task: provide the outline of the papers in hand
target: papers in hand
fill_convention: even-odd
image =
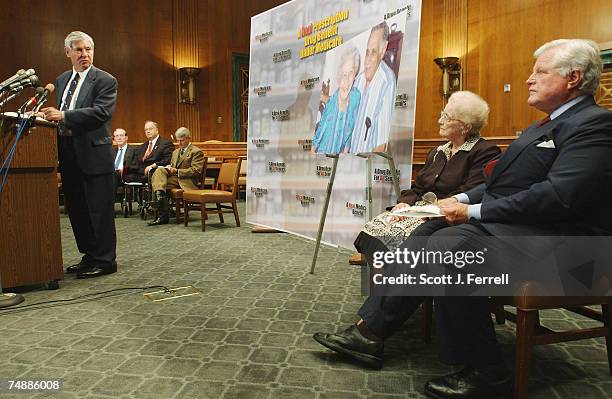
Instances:
[[[396,211],[392,211],[391,214],[395,216],[410,217],[443,217],[444,215],[440,213],[439,207],[435,205],[425,205],[423,206],[412,206],[406,207]]]

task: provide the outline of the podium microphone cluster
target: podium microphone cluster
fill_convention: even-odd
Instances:
[[[38,78],[35,74],[35,69],[30,69],[26,70],[20,69],[16,74],[10,77],[1,83],[0,84],[0,92],[11,91],[11,92],[20,91],[27,87],[34,86],[38,86]]]

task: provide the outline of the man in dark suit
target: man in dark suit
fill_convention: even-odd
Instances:
[[[117,147],[114,151],[115,188],[123,184],[124,181],[133,181],[137,180],[136,173],[138,168],[137,151],[135,147],[129,145],[127,132],[123,128],[118,128],[113,133],[113,139]]]
[[[411,236],[430,236],[428,244],[438,250],[480,248],[486,237],[582,235],[612,235],[612,209],[600,205],[612,202],[612,112],[596,105],[593,96],[599,86],[602,64],[597,45],[592,41],[573,39],[548,42],[535,52],[536,62],[527,83],[529,90],[528,104],[548,115],[545,119],[528,127],[509,147],[506,152],[484,166],[485,182],[469,191],[437,202],[446,219],[435,219],[423,224],[413,232]],[[437,399],[500,398],[512,393],[512,374],[504,364],[491,319],[489,299],[485,297],[464,296],[460,297],[436,297],[436,328],[440,359],[446,363],[465,366],[459,372],[430,380],[425,386],[426,395]],[[334,334],[334,341],[368,355],[380,346],[375,337],[362,335],[355,328],[351,332]],[[385,314],[385,322],[391,325],[404,316],[401,311]],[[434,246],[453,241],[453,247],[442,248]]]
[[[78,248],[83,255],[81,262],[66,269],[66,273],[76,273],[77,278],[89,278],[116,272],[116,236],[114,220],[114,177],[112,139],[110,135],[110,126],[115,107],[117,92],[117,81],[113,76],[104,71],[93,66],[94,48],[93,38],[82,32],[76,31],[70,33],[65,40],[65,54],[72,62],[72,69],[61,74],[56,81],[56,102],[59,108],[49,107],[42,110],[47,120],[58,122],[58,146],[59,166],[70,220]]]
[[[146,121],[144,128],[145,134],[148,140],[143,143],[138,150],[137,157],[139,164],[138,175],[141,181],[146,182],[149,173],[159,166],[165,166],[170,164],[172,153],[174,150],[174,144],[169,140],[164,138],[159,135],[157,123],[152,121]]]
[[[612,112],[596,105],[593,96],[598,88],[602,67],[597,45],[590,40],[553,40],[539,48],[534,54],[537,59],[527,83],[529,90],[528,104],[548,115],[545,119],[528,127],[503,155],[485,166],[486,182],[472,190],[440,202],[441,209],[451,227],[444,227],[440,221],[425,224],[421,234],[433,233],[432,238],[452,236],[474,245],[482,236],[565,235],[612,235],[612,209],[598,205],[612,202]],[[488,297],[436,297],[436,319],[441,359],[448,363],[466,365],[460,372],[431,380],[425,386],[426,395],[437,398],[497,397],[512,390],[510,374],[504,366],[491,319]]]

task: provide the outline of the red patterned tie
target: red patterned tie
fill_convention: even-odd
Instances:
[[[493,171],[494,168],[498,161],[498,159],[494,159],[490,161],[484,166],[484,171],[487,177],[489,177],[492,175]]]
[[[147,159],[151,154],[153,150],[153,147],[152,142],[149,142],[149,144],[145,153],[143,157],[143,161]]]
[[[537,123],[536,128],[539,128],[547,123],[551,120],[550,116],[545,116],[547,117],[543,119]]]

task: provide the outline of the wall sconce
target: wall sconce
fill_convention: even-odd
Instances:
[[[441,93],[445,104],[452,93],[458,91],[462,90],[462,72],[458,57],[442,57],[434,59],[434,61],[442,70],[442,89]]]
[[[192,67],[185,67],[179,69],[179,102],[187,104],[196,104],[196,77],[200,72],[202,68]]]

